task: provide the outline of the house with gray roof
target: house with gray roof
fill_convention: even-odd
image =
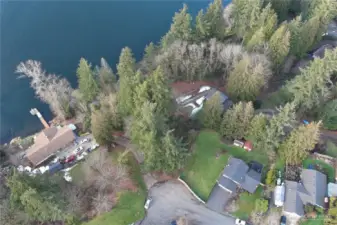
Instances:
[[[326,175],[318,171],[310,169],[303,169],[301,175],[301,181],[299,182],[285,180],[285,193],[284,212],[299,216],[304,216],[304,207],[306,204],[310,204],[324,208],[324,199],[327,193],[327,179]]]
[[[238,187],[243,189],[251,193],[254,193],[260,183],[261,177],[261,172],[262,168],[258,171],[252,168],[243,161],[237,158],[231,157],[228,162],[219,178],[218,177],[217,183],[214,187],[208,199],[207,204],[208,207],[215,211],[222,212],[224,207],[229,199],[235,195]]]

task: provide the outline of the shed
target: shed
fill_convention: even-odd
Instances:
[[[252,142],[248,141],[245,141],[243,148],[247,151],[250,152],[253,148]]]

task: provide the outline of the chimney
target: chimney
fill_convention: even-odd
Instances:
[[[45,128],[50,128],[49,124],[48,124],[42,116],[40,112],[35,108],[34,108],[30,110],[31,115],[36,115],[38,117]]]

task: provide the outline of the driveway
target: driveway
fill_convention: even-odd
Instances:
[[[193,196],[187,189],[187,188],[177,181],[169,181],[165,183],[158,184],[151,188],[149,192],[149,196],[152,197],[152,201],[148,210],[146,216],[140,225],[169,225],[171,221],[175,220],[180,216],[185,216],[189,220],[194,222],[199,225],[235,225],[235,219],[229,216],[217,213],[209,209],[203,204],[196,200]]]
[[[228,201],[232,196],[230,192],[222,188],[217,184],[216,183],[207,201],[207,207],[217,212],[222,213],[224,212],[224,209]]]

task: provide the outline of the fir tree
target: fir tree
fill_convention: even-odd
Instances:
[[[77,74],[79,86],[79,91],[80,91],[82,95],[84,100],[88,103],[92,102],[96,97],[98,93],[98,86],[94,77],[93,72],[91,68],[91,65],[83,58],[81,58],[77,71]]]

